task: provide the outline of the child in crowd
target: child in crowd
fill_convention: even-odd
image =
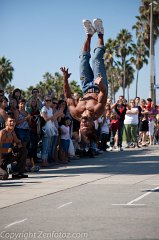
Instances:
[[[117,115],[114,113],[112,113],[110,119],[110,130],[111,134],[110,141],[110,146],[109,150],[112,151],[115,143],[115,136],[117,133],[119,122]]]
[[[107,143],[110,139],[110,111],[108,111],[104,114],[106,115],[102,117],[102,121],[100,125],[101,125],[101,150],[106,151],[106,150],[108,147]]]
[[[63,119],[63,123],[60,127],[60,143],[59,154],[60,162],[63,163],[68,163],[69,152],[70,138],[70,131],[71,119],[69,117],[65,117],[65,119]]]

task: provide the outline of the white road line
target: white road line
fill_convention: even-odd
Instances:
[[[122,206],[144,206],[146,204],[111,204],[114,205],[119,206],[117,205]]]
[[[59,209],[68,205],[72,204],[72,202],[67,202],[69,203],[66,203],[58,207],[58,209]]]
[[[159,186],[153,189],[150,189],[149,192],[148,192],[133,200],[125,204],[111,204],[114,205],[118,205],[133,206],[144,205],[146,204],[134,204],[134,202],[136,202],[142,199],[147,196],[153,192],[154,192],[159,189]]]
[[[133,203],[138,201],[147,196],[158,189],[159,189],[159,187],[157,187],[155,188],[148,191],[150,192],[148,192],[133,200],[127,203],[127,205],[129,205],[133,204]]]
[[[4,227],[7,228],[8,228],[12,226],[23,222],[27,220],[27,218],[24,219],[19,221],[17,221],[12,223]]]

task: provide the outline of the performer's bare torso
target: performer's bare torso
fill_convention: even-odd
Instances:
[[[75,108],[75,109],[70,107],[70,112],[72,116],[76,118],[76,119],[80,121],[81,117],[87,116],[85,117],[90,117],[94,120],[98,119],[103,113],[105,108],[105,105],[102,103],[98,103],[98,94],[96,93],[86,93],[79,101]]]

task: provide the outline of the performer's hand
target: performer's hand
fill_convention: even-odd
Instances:
[[[105,86],[103,82],[103,80],[101,76],[100,76],[96,78],[94,82],[99,88],[100,89],[106,88],[105,87]]]
[[[72,74],[68,72],[68,68],[66,69],[65,67],[61,67],[60,70],[62,71],[64,78],[64,79],[68,79],[71,75]]]

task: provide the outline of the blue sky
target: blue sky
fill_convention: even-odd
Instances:
[[[140,15],[138,11],[140,4],[140,0],[86,0],[13,0],[0,0],[0,27],[1,31],[0,44],[0,56],[4,56],[8,59],[10,59],[15,70],[13,80],[11,84],[21,89],[26,89],[30,86],[36,84],[43,79],[42,75],[46,72],[50,72],[54,75],[55,72],[60,72],[60,67],[65,66],[69,68],[72,73],[70,80],[76,80],[80,85],[79,78],[79,55],[85,36],[81,22],[83,18],[92,20],[97,17],[103,19],[105,31],[105,43],[108,38],[116,38],[120,30],[124,28],[131,32],[134,35],[132,28],[136,21],[135,15]],[[139,75],[139,88],[138,93],[143,99],[149,96],[149,65],[143,68]],[[157,69],[159,65],[159,42],[156,43],[156,75],[157,83],[159,83],[159,69]],[[135,80],[130,89],[130,98],[135,97]],[[96,46],[97,36],[93,36],[92,49]],[[157,98],[159,98],[159,90],[157,90]],[[121,94],[123,92],[120,90],[117,95]]]

